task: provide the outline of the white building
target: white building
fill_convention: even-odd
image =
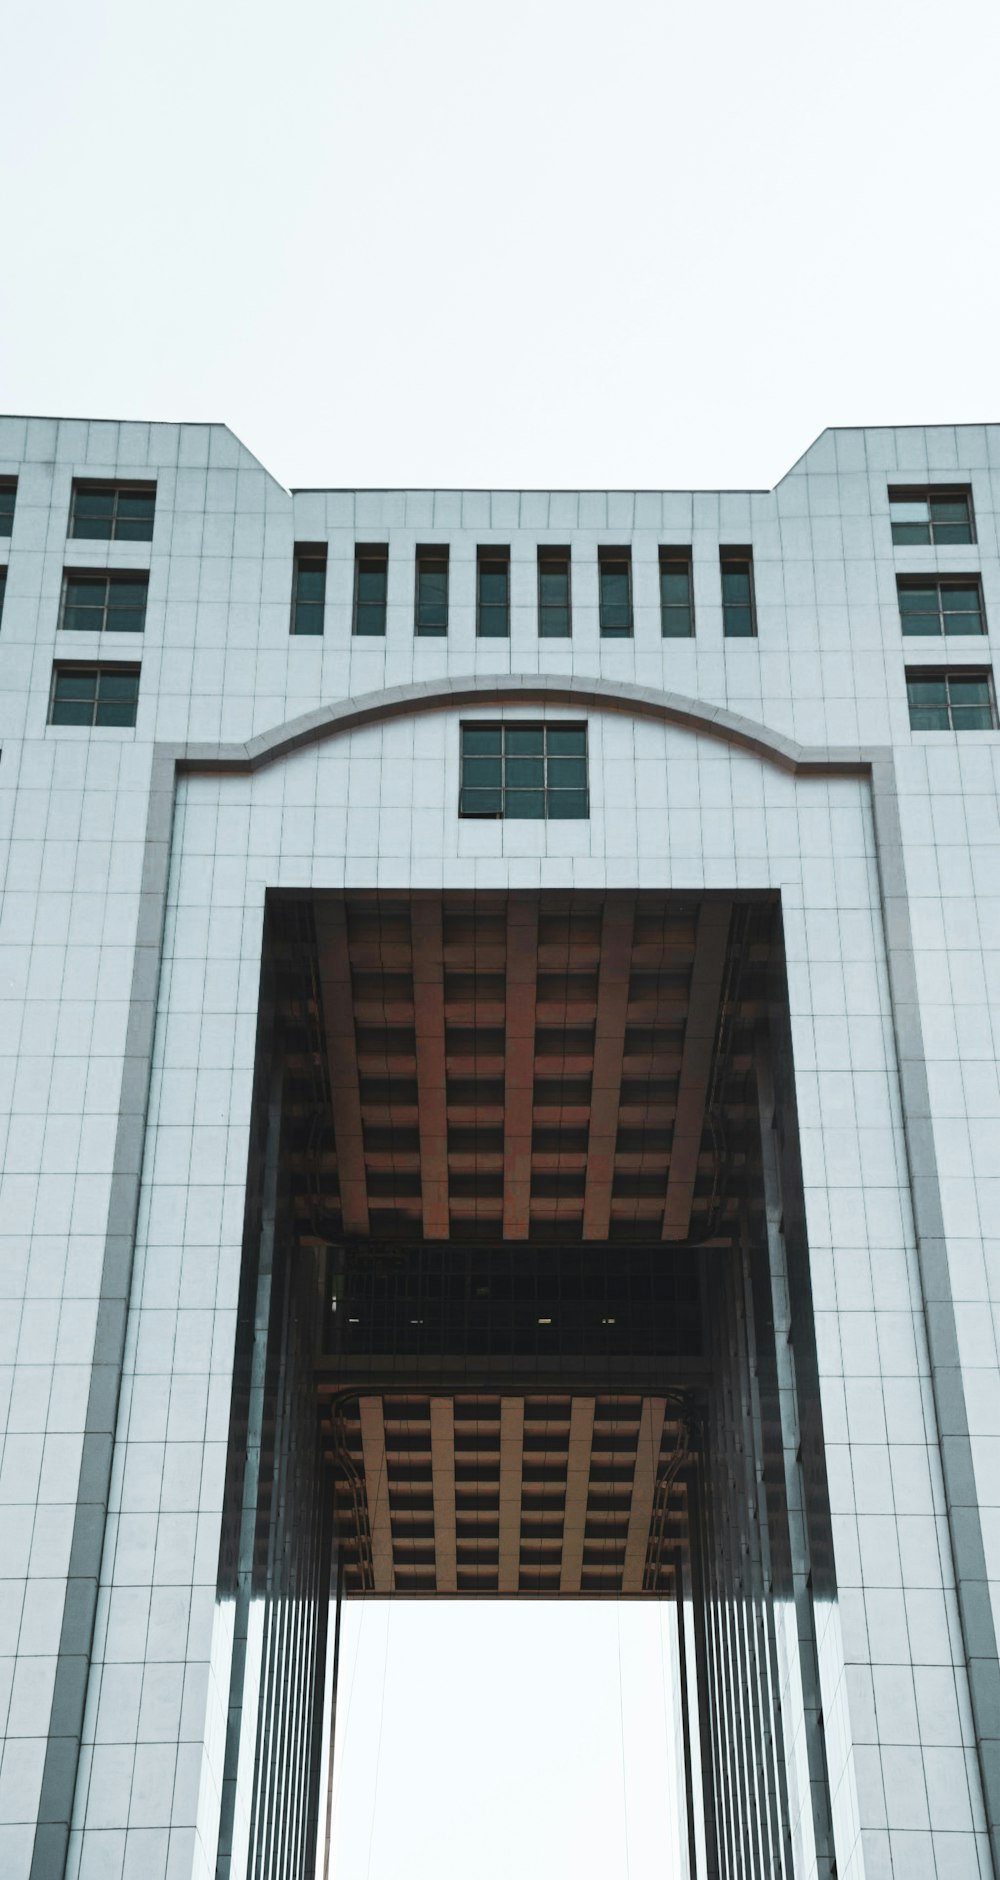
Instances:
[[[662,1594],[684,1615],[677,1688],[697,1880],[743,1876],[998,1880],[1000,1870],[1000,1093],[1000,760],[991,648],[1000,629],[1000,426],[826,432],[772,492],[284,491],[223,426],[0,420],[0,784],[2,1112],[0,1418],[0,1870],[7,1880],[200,1880],[313,1871],[328,1677],[327,1574],[372,1594]]]

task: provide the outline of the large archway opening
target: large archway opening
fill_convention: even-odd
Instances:
[[[221,1875],[312,1875],[328,1836],[330,1741],[337,1691],[336,1615],[351,1598],[668,1601],[676,1628],[685,1857],[691,1875],[831,1873],[829,1799],[818,1683],[816,1602],[830,1592],[830,1547],[801,1194],[780,906],[776,896],[567,891],[273,893],[268,896],[251,1160],[220,1588],[234,1602],[235,1628],[219,1860]]]

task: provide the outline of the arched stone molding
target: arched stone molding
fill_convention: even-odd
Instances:
[[[546,674],[490,673],[384,689],[318,708],[239,744],[157,746],[158,755],[172,759],[181,770],[224,770],[249,773],[307,746],[345,732],[405,716],[486,705],[549,704],[653,718],[729,744],[763,758],[794,775],[857,775],[870,773],[873,763],[886,754],[879,749],[803,746],[759,722],[680,694],[594,676],[559,676]]]

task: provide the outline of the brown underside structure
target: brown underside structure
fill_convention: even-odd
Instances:
[[[448,893],[277,899],[273,911],[280,1029],[286,1041],[285,1146],[297,1241],[322,1253],[329,1311],[317,1373],[326,1455],[333,1474],[344,1591],[381,1595],[626,1596],[670,1591],[687,1531],[686,1473],[707,1370],[702,1323],[706,1268],[738,1235],[757,1114],[752,1051],[770,966],[773,907],[720,896],[689,902],[665,895]]]
[[[834,1593],[778,898],[729,892],[270,892],[267,898],[250,1164],[219,1592],[233,1607],[234,1641],[218,1876],[226,1880],[243,1831],[267,1880],[292,1871],[280,1850],[288,1794],[298,1797],[302,1875],[311,1871],[318,1833],[324,1705],[338,1682],[326,1628],[344,1598],[667,1598],[675,1606],[689,1862],[695,1871],[695,1817],[704,1813],[709,1877],[795,1871],[783,1741],[785,1702],[791,1689],[806,1751],[812,1838],[823,1880],[834,1873],[813,1602]]]

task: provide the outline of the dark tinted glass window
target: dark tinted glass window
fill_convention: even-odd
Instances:
[[[142,632],[144,628],[148,582],[146,576],[127,573],[81,573],[67,572],[64,579],[63,606],[60,626],[65,631],[110,632]]]
[[[327,553],[325,545],[298,544],[295,549],[293,577],[293,596],[290,631],[295,636],[321,636],[324,630],[327,566]]]
[[[724,549],[720,551],[724,636],[729,637],[755,637],[756,625],[751,550],[742,549]]]
[[[694,615],[691,558],[690,551],[660,550],[660,580],[661,624],[663,637],[691,637],[694,633]]]
[[[79,539],[88,539],[148,541],[152,539],[155,504],[155,486],[103,483],[74,483],[69,535]]]
[[[388,553],[386,547],[357,547],[355,561],[354,634],[360,636],[384,636],[386,630]]]
[[[909,671],[907,675],[907,691],[911,729],[920,730],[983,730],[996,728],[996,716],[991,679],[988,672],[952,672],[944,673]]]
[[[5,595],[7,576],[7,570],[6,566],[0,566],[0,619],[2,619],[3,607]]]
[[[569,548],[544,548],[538,550],[538,610],[539,636],[561,638],[571,636],[571,557]]]
[[[415,631],[418,636],[444,637],[448,629],[449,576],[449,557],[447,546],[417,547],[416,563]]]
[[[466,725],[461,728],[461,789],[460,812],[463,816],[527,820],[588,818],[589,810],[586,727],[573,725]]]
[[[12,532],[12,527],[16,497],[17,484],[15,479],[1,479],[0,484],[0,537],[9,537]]]
[[[967,488],[890,488],[889,494],[892,541],[900,545],[915,545],[972,543],[975,539],[971,495]]]
[[[923,581],[899,580],[897,584],[902,633],[907,636],[933,636],[943,634],[983,633],[986,629],[979,579],[953,580],[945,578]]]
[[[599,582],[600,630],[603,637],[627,637],[632,635],[631,556],[629,549],[599,549]]]
[[[477,636],[482,637],[509,638],[510,625],[509,610],[509,549],[479,549],[477,559]]]
[[[128,727],[135,726],[139,683],[139,669],[123,667],[97,667],[83,668],[64,667],[55,669],[49,722],[59,725],[78,725],[102,727]]]

